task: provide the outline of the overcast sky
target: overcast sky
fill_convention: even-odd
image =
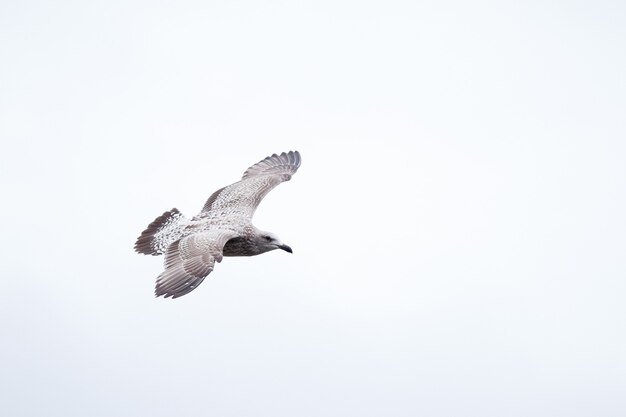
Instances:
[[[267,2],[209,1],[61,1],[4,1],[0,7],[0,155],[2,290],[0,309],[0,408],[5,416],[372,416],[520,416],[626,416],[626,117],[626,5],[620,1],[438,2],[289,1]],[[239,179],[245,168],[270,154],[299,149],[304,162],[294,178],[271,192],[258,209],[253,223],[280,236],[295,254],[277,251],[253,258],[226,258],[195,291],[177,300],[153,298],[154,280],[162,269],[162,259],[133,253],[134,240],[155,217],[175,206],[189,216],[196,214],[213,191]]]

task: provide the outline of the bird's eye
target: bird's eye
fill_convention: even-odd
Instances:
[[[264,236],[264,238],[266,241],[270,241],[273,239],[269,236]]]

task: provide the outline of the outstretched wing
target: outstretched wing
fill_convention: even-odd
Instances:
[[[170,245],[165,255],[165,271],[158,276],[154,295],[176,298],[186,294],[196,288],[213,269],[216,261],[220,262],[223,257],[222,250],[227,241],[237,235],[235,232],[217,229],[193,234],[180,239]]]
[[[251,218],[263,197],[280,183],[290,180],[292,175],[297,171],[301,163],[301,158],[298,151],[278,154],[274,154],[248,168],[240,181],[216,191],[207,201],[202,211],[198,217],[205,218],[231,218],[236,217]]]

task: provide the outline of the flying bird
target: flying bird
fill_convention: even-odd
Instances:
[[[251,222],[253,215],[261,200],[274,188],[281,183],[290,180],[301,165],[301,157],[298,151],[278,154],[274,154],[249,167],[244,173],[241,180],[218,190],[209,197],[200,213],[190,219],[174,208],[157,217],[141,234],[137,240],[134,247],[138,253],[149,255],[164,255],[165,270],[157,277],[155,295],[176,298],[184,295],[195,289],[214,268],[215,262],[220,262],[224,256],[253,256],[277,249],[292,253],[292,248],[281,242],[275,234],[257,229]]]

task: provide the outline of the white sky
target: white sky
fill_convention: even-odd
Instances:
[[[252,2],[6,1],[0,7],[0,168],[3,278],[0,311],[0,408],[5,416],[619,416],[626,415],[626,257],[626,7],[624,2],[451,2]],[[136,236],[157,216],[174,206],[193,216],[214,190],[237,180],[248,166],[271,153],[299,149],[304,159],[298,175],[265,198],[254,224],[277,234],[294,249],[293,255],[278,251],[252,258],[226,258],[196,291],[178,300],[154,299],[153,287],[162,259],[136,255],[132,249]]]

